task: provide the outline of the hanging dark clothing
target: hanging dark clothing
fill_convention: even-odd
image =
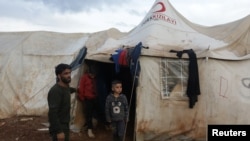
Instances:
[[[140,55],[141,55],[142,44],[141,42],[137,44],[131,53],[130,57],[131,57],[130,65],[130,69],[132,77],[136,78],[133,80],[135,80],[134,84],[135,82],[135,86],[137,86],[138,82],[138,81],[140,70],[140,64],[139,59],[138,61]]]
[[[187,53],[189,57],[189,75],[188,79],[187,94],[189,98],[189,107],[192,108],[193,108],[193,107],[198,100],[198,95],[200,95],[201,91],[200,93],[199,76],[198,67],[197,58],[195,52],[191,49],[189,50],[183,50],[183,53]]]
[[[119,49],[115,51],[117,53],[112,54],[111,57],[115,64],[115,72],[118,73],[120,72],[120,68],[119,59],[121,52],[122,54],[123,49]]]
[[[189,75],[188,80],[187,89],[186,93],[189,98],[189,108],[193,108],[193,107],[198,100],[198,95],[200,95],[201,91],[200,93],[199,76],[198,67],[196,54],[195,53],[192,49],[188,49],[190,50],[186,50],[180,51],[170,50],[170,52],[176,53],[177,57],[180,58],[182,57],[183,53],[187,53],[189,57]]]

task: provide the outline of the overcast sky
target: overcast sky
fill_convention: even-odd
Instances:
[[[91,33],[109,29],[110,28],[116,28],[123,32],[128,32],[141,22],[141,21],[150,9],[155,1],[156,0],[0,0],[0,32],[5,31],[52,31],[70,33],[80,32],[85,33]],[[227,23],[244,17],[250,14],[250,0],[168,0],[175,8],[178,11],[185,17],[192,22],[200,25],[209,26]]]

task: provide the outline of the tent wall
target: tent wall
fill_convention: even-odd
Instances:
[[[47,114],[48,107],[47,106],[47,93],[50,87],[56,82],[54,69],[57,64],[62,63],[66,63],[70,64],[75,58],[80,50],[84,45],[87,38],[82,34],[67,34],[48,32],[15,32],[11,33],[0,33],[0,42],[1,46],[0,51],[0,97],[1,95],[0,104],[0,119],[11,117],[17,115],[43,115]],[[78,73],[77,70],[72,73],[72,86],[76,86],[78,78],[77,77]]]
[[[231,61],[213,60],[209,59],[206,66],[201,66],[202,78],[201,77],[203,88],[205,94],[206,102],[206,107],[207,120],[209,124],[249,124],[250,122],[248,108],[250,105],[250,72],[248,67],[245,66],[250,66],[250,60],[236,61]]]
[[[146,141],[174,139],[205,139],[207,126],[209,124],[250,124],[248,108],[250,105],[250,90],[249,86],[250,82],[250,73],[246,66],[250,65],[250,60],[242,61],[227,61],[208,59],[209,60],[203,59],[198,60],[201,91],[201,95],[198,96],[198,101],[193,108],[189,108],[187,100],[161,99],[160,88],[160,58],[144,57],[140,57],[141,71],[139,85],[137,89],[136,125],[135,129],[137,141]]]

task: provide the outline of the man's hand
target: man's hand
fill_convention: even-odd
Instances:
[[[57,141],[64,141],[65,139],[65,134],[62,132],[61,132],[57,134]]]

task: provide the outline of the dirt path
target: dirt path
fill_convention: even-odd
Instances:
[[[43,125],[43,123],[47,123],[47,117],[34,116],[26,117],[16,117],[5,119],[0,119],[0,141],[49,141],[51,140],[49,134],[47,130],[42,130],[46,128],[47,127]],[[100,125],[99,124],[95,130],[94,128],[94,132],[96,136],[96,138],[92,139],[88,137],[86,131],[83,131],[79,133],[70,132],[71,140],[72,141],[112,141],[112,134],[110,130],[106,130],[104,126]],[[133,136],[131,130],[127,131],[126,141],[133,141]]]

